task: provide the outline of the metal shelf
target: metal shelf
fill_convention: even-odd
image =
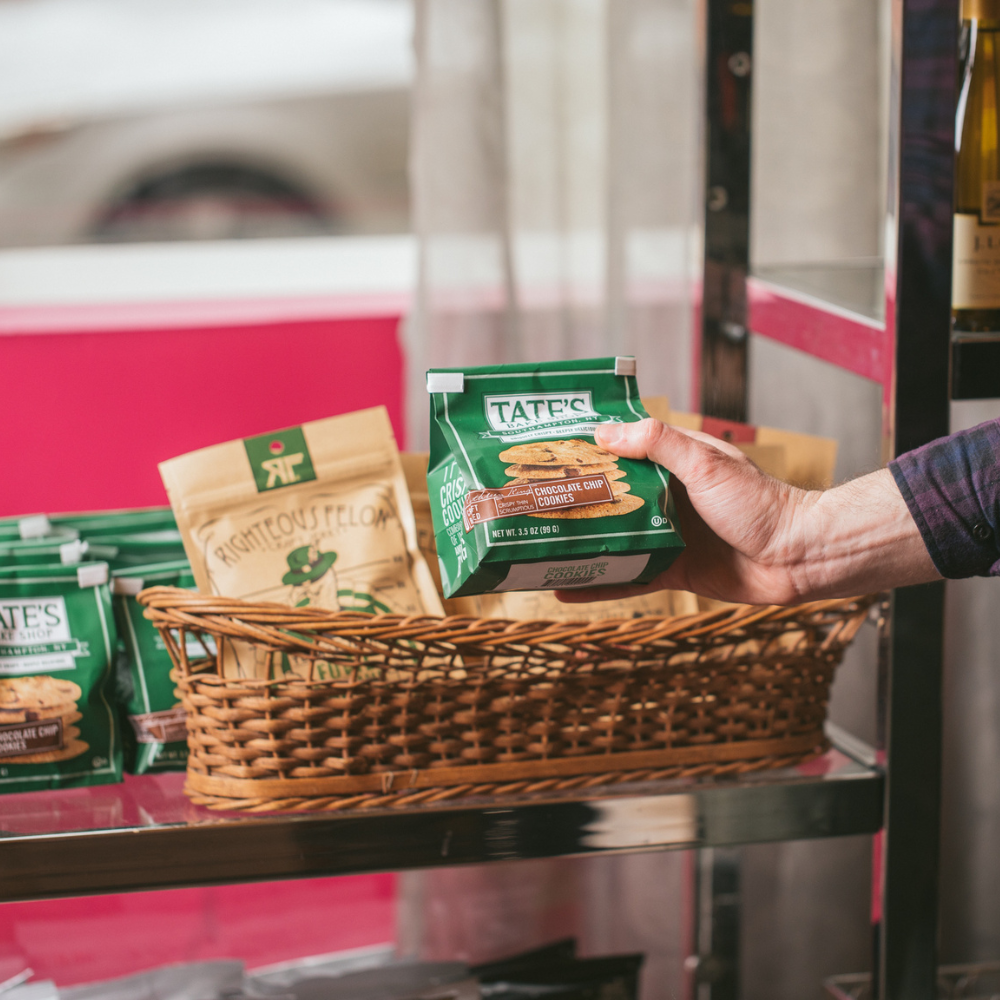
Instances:
[[[882,261],[863,259],[794,266],[756,267],[747,281],[748,328],[753,332],[793,347],[854,373],[881,383],[886,381],[892,362],[891,342],[886,333],[884,275]]]
[[[799,266],[757,267],[747,280],[748,328],[755,333],[803,351],[846,370],[886,385],[892,366],[892,344],[885,327],[884,267],[879,260],[831,261]],[[952,336],[952,399],[1000,398],[1000,334],[958,334]]]
[[[3,864],[0,870],[0,901],[95,893],[397,870],[488,861],[714,846],[871,833],[882,826],[883,774],[834,749],[817,759],[795,768],[731,777],[676,780],[484,800],[470,799],[396,811],[385,809],[286,817],[217,814],[191,805],[182,794],[183,774],[130,778],[122,785],[27,794],[9,799],[0,818]]]

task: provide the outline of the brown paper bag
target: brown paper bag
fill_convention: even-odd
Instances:
[[[824,489],[832,487],[837,454],[837,442],[832,439],[761,426],[754,426],[725,421],[714,421],[701,415],[674,411],[665,397],[643,398],[643,403],[650,415],[671,426],[709,433],[729,440],[743,451],[764,471],[791,484],[807,489]]]
[[[761,428],[749,428],[755,439],[751,442],[736,440],[732,442],[760,468],[767,473],[785,481],[787,472],[787,456],[785,443],[778,439],[762,441],[760,437]],[[651,416],[670,426],[699,431],[702,430],[702,415],[682,413],[671,410],[667,397],[643,397],[642,403]],[[833,444],[835,450],[836,442],[827,442],[823,439],[809,439]],[[794,438],[806,438],[806,435],[790,435]]]
[[[416,526],[400,459],[386,409],[378,407],[204,449],[161,463],[160,469],[199,589],[204,593],[291,605],[407,615],[440,614],[442,610],[433,577],[418,547]],[[229,643],[222,656],[225,676],[261,677],[275,670],[274,659],[243,643]],[[309,665],[284,657],[279,668],[298,672]]]

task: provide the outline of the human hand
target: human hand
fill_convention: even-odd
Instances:
[[[654,460],[672,472],[671,486],[686,548],[670,568],[648,585],[594,588],[558,592],[559,599],[570,604],[615,599],[659,589],[686,590],[719,600],[758,604],[794,604],[823,597],[846,596],[939,578],[891,474],[885,469],[829,491],[809,491],[790,486],[765,474],[734,446],[701,433],[670,428],[651,418],[635,423],[599,425],[594,433],[598,446],[622,457]]]

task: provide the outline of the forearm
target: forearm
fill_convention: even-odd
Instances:
[[[884,469],[818,494],[811,494],[798,513],[792,535],[799,540],[789,548],[795,553],[790,570],[795,588],[802,600],[847,596],[940,579],[916,524],[890,472]]]

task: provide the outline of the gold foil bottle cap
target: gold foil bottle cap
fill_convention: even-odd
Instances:
[[[966,20],[1000,20],[1000,0],[961,0],[961,19]]]

